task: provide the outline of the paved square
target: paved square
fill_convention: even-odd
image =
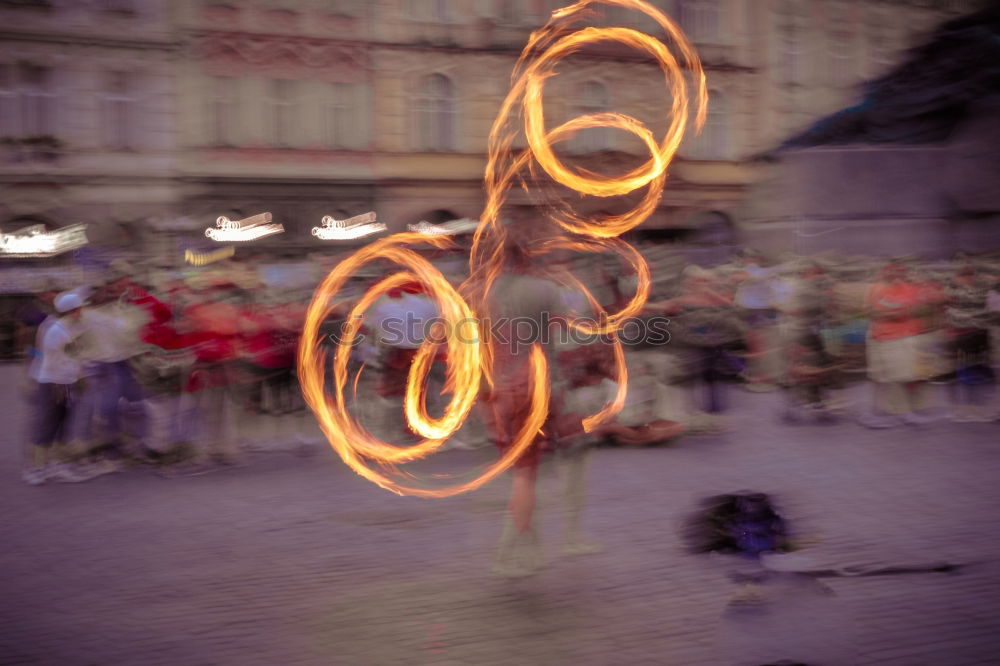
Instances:
[[[759,659],[794,658],[813,664],[948,666],[1000,664],[1000,539],[1000,424],[932,424],[923,428],[868,431],[852,423],[792,427],[776,423],[777,395],[734,391],[727,434],[687,438],[671,449],[599,450],[592,458],[586,524],[590,535],[607,546],[601,554],[562,559],[558,468],[542,479],[542,521],[550,567],[535,579],[499,580],[488,574],[505,501],[506,480],[452,500],[424,500],[395,496],[356,477],[327,448],[309,459],[286,453],[253,454],[245,467],[203,476],[165,479],[139,468],[82,484],[29,487],[18,479],[25,407],[13,365],[2,368],[4,416],[0,495],[5,534],[0,555],[0,664],[114,665],[263,664],[428,665],[479,664],[667,664],[681,666],[767,663]],[[726,604],[742,590],[728,573],[754,567],[737,559],[689,555],[681,545],[677,526],[700,496],[743,489],[772,492],[797,533],[817,544],[808,551],[817,566],[917,565],[945,561],[967,565],[954,573],[937,573],[777,582],[760,588],[765,605],[729,608]],[[445,452],[428,464],[435,471],[458,470],[487,461],[493,451]]]

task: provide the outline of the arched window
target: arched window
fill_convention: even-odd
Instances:
[[[580,93],[580,103],[577,110],[579,115],[610,111],[611,107],[610,95],[605,85],[598,81],[588,81],[582,87]],[[600,127],[580,131],[573,140],[571,146],[573,151],[579,153],[588,153],[613,149],[613,136],[609,128]]]
[[[710,91],[706,120],[700,135],[694,140],[690,155],[696,159],[709,160],[723,160],[731,158],[730,125],[730,115],[727,100],[723,95],[714,91]]]
[[[417,97],[415,103],[417,144],[420,149],[430,151],[449,151],[455,149],[455,99],[454,86],[449,78],[440,74],[434,74],[424,78],[420,83]]]

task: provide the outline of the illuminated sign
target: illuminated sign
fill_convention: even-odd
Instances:
[[[86,245],[88,241],[85,232],[86,224],[78,224],[49,232],[41,225],[34,225],[9,234],[0,234],[0,255],[6,256],[31,258],[40,257],[50,257]]]
[[[369,212],[343,220],[337,220],[330,216],[324,216],[321,221],[323,226],[312,228],[311,234],[322,240],[354,240],[387,230],[385,224],[376,222],[376,212]]]
[[[242,242],[255,240],[267,236],[283,232],[284,230],[282,224],[271,224],[271,213],[267,212],[237,221],[231,220],[224,216],[220,216],[216,222],[216,227],[206,229],[205,234],[208,238],[220,242]]]

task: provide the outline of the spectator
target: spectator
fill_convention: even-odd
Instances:
[[[939,305],[939,296],[916,282],[904,265],[892,262],[882,269],[877,283],[870,288],[867,298],[867,305],[872,319],[867,340],[868,371],[874,387],[874,400],[873,411],[862,418],[862,424],[872,428],[891,427],[901,423],[918,424],[927,422],[928,417],[920,411],[925,408],[924,385],[929,376],[921,365],[927,349],[928,340],[925,336],[925,317]]]
[[[35,382],[31,407],[34,415],[33,424],[30,467],[24,471],[23,480],[32,485],[39,485],[47,481],[76,482],[87,480],[95,475],[95,470],[59,461],[54,450],[56,446],[67,442],[73,414],[80,391],[81,363],[77,356],[76,346],[81,332],[80,321],[84,300],[77,292],[63,292],[54,299],[54,307],[59,316],[49,316],[39,327],[36,347],[38,351],[29,371],[30,378]]]

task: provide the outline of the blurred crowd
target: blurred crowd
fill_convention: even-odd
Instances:
[[[882,428],[949,418],[959,422],[997,419],[997,374],[1000,369],[1000,260],[986,256],[961,256],[947,262],[861,258],[770,256],[747,250],[728,262],[708,269],[689,264],[665,245],[640,246],[651,265],[654,282],[641,319],[655,332],[651,320],[667,321],[668,339],[640,335],[624,341],[629,383],[625,407],[615,420],[588,434],[556,421],[559,438],[592,444],[645,445],[726,427],[725,414],[733,387],[782,393],[778,418],[790,424],[855,419],[864,426]],[[296,375],[296,349],[311,291],[265,286],[247,263],[224,260],[184,276],[150,277],[127,263],[111,267],[104,283],[40,295],[19,313],[22,343],[30,357],[26,389],[30,450],[22,478],[29,483],[81,481],[138,464],[154,466],[165,474],[195,474],[239,463],[249,449],[282,447],[308,452],[322,440],[301,398]],[[356,403],[367,427],[391,441],[406,429],[398,409],[411,358],[424,337],[420,328],[388,337],[380,322],[392,317],[428,319],[437,313],[418,283],[394,289],[376,302],[365,321],[366,341],[355,349],[354,369],[364,367],[371,398]],[[615,396],[614,365],[610,346],[555,339],[550,347],[555,362],[553,402],[564,416],[593,413]],[[560,315],[588,313],[587,301],[560,282],[552,262],[513,282],[503,291],[512,314],[557,309]],[[590,256],[586,261],[568,260],[560,266],[588,285],[599,302],[613,311],[634,292],[636,277]],[[497,439],[497,424],[478,412],[449,444],[456,448],[482,447]],[[360,276],[347,287],[326,330],[336,334],[350,305],[378,275]],[[430,257],[456,284],[464,277],[466,254],[434,252]],[[848,404],[838,389],[861,386],[865,397]],[[430,391],[432,412],[441,398]]]
[[[664,290],[668,297],[649,302],[647,310],[671,317],[672,340],[667,350],[679,368],[674,374],[701,380],[695,408],[712,415],[725,409],[725,387],[735,379],[752,391],[782,391],[783,397],[779,418],[791,424],[809,421],[832,422],[849,415],[867,427],[882,428],[907,424],[916,425],[944,417],[959,421],[988,421],[997,418],[996,373],[1000,366],[1000,264],[996,257],[961,256],[947,262],[834,257],[770,257],[747,251],[734,261],[708,271],[689,265]],[[867,390],[847,410],[839,388],[855,385],[867,378]],[[947,385],[945,401],[927,388],[932,384]]]
[[[30,483],[85,480],[138,462],[197,473],[208,465],[235,465],[249,435],[302,443],[304,412],[294,373],[295,352],[308,294],[265,289],[243,265],[235,264],[177,279],[160,280],[154,285],[139,283],[131,266],[115,266],[104,284],[58,293],[40,293],[35,303],[22,310],[23,340],[32,341],[29,352],[30,463],[24,477]],[[269,428],[259,420],[247,424],[245,415],[268,415]]]

